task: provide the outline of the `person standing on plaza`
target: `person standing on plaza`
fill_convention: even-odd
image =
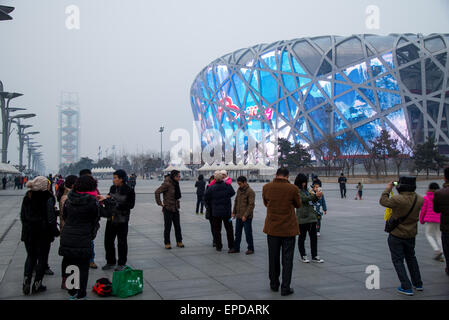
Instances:
[[[201,173],[198,177],[198,179],[195,183],[196,192],[197,198],[196,207],[196,211],[195,211],[198,216],[199,213],[203,214],[204,200],[204,195],[206,186],[206,182],[204,181],[204,177]]]
[[[127,175],[125,171],[120,169],[115,171],[113,174],[113,183],[107,196],[103,198],[100,197],[100,201],[111,201],[110,198],[116,204],[113,208],[112,215],[108,220],[106,224],[104,243],[106,255],[106,265],[101,269],[106,270],[115,268],[115,271],[122,271],[126,266],[128,250],[128,245],[127,241],[129,220],[131,211],[135,205],[135,193],[133,189],[127,185]],[[118,261],[116,258],[116,253],[115,240],[117,238]]]
[[[3,189],[4,191],[6,189],[7,181],[7,179],[5,175],[2,179]]]
[[[355,200],[360,199],[358,200],[362,200],[363,192],[363,184],[360,182],[358,182],[358,184],[356,186],[357,193],[356,194]]]
[[[205,219],[209,220],[212,238],[213,238],[213,247],[216,247],[215,238],[214,240],[213,233],[212,214],[212,210],[211,208],[204,199],[204,194],[203,196],[203,200],[206,211]],[[211,175],[208,181],[208,182],[205,193],[209,187],[214,179],[214,175]]]
[[[445,273],[449,276],[449,166],[444,171],[444,181],[443,188],[435,192],[433,203],[433,208],[436,213],[441,213],[440,222],[440,226],[442,245],[446,263]]]
[[[129,179],[129,185],[132,189],[136,189],[135,188],[137,181],[137,177],[135,173],[131,174],[131,175]]]
[[[325,214],[326,216],[327,212],[327,207],[324,195],[323,193],[322,196],[316,203],[313,203],[315,212],[317,213],[317,236],[320,237],[322,221]],[[314,194],[316,195],[318,191],[322,191],[318,184],[317,185],[316,183],[312,185],[312,189],[309,193]]]
[[[155,192],[155,198],[157,205],[161,206],[164,217],[164,241],[166,249],[171,249],[171,243],[170,236],[172,224],[174,226],[176,242],[177,242],[177,247],[183,248],[185,247],[182,241],[182,234],[180,222],[180,212],[179,214],[181,193],[179,182],[181,177],[179,170],[172,170],[169,176],[167,176],[162,184]],[[161,200],[160,194],[163,194],[163,203]]]
[[[29,190],[23,198],[20,214],[22,225],[21,241],[24,242],[27,255],[24,270],[24,278],[22,290],[25,295],[32,293],[37,293],[45,291],[46,287],[42,284],[48,260],[48,254],[51,243],[59,234],[54,207],[55,200],[49,189],[50,184],[47,177],[39,176],[28,182],[26,186]],[[31,285],[33,273],[34,269],[36,273],[33,284]]]
[[[400,193],[391,197],[390,194],[393,188],[393,182],[389,183],[382,194],[379,203],[384,207],[392,209],[392,215],[390,219],[398,219],[399,224],[389,232],[388,243],[392,260],[394,266],[401,284],[397,289],[397,292],[410,296],[414,294],[412,288],[412,284],[418,292],[423,290],[423,284],[417,259],[415,255],[415,240],[417,233],[417,226],[419,218],[419,214],[424,202],[423,198],[415,192],[416,188],[416,177],[400,177],[396,190]],[[411,276],[411,283],[404,265],[404,258],[407,264],[408,270]]]
[[[300,260],[304,263],[309,263],[310,261],[307,257],[305,247],[305,241],[308,233],[309,234],[312,258],[312,262],[317,263],[323,263],[324,261],[318,256],[317,225],[317,214],[314,208],[314,203],[316,203],[322,198],[322,191],[317,191],[316,194],[311,194],[307,189],[308,180],[306,175],[299,173],[296,178],[294,183],[299,189],[302,205],[301,207],[296,209],[296,216],[298,221],[300,233],[298,240],[298,247],[300,255]],[[314,181],[315,186],[319,184]]]
[[[228,184],[223,181],[223,174],[217,171],[214,175],[214,183],[206,191],[204,197],[205,201],[212,211],[211,214],[214,241],[216,245],[216,250],[221,251],[223,246],[221,234],[222,224],[223,223],[226,231],[229,251],[227,253],[236,253],[234,246],[234,235],[232,221],[232,205],[231,198],[236,194],[231,184]]]
[[[291,281],[293,266],[293,261],[296,236],[300,234],[297,219],[295,213],[295,208],[301,208],[301,201],[299,191],[297,187],[289,182],[289,171],[285,168],[279,168],[273,181],[263,186],[262,194],[263,202],[267,210],[263,232],[267,234],[267,238],[269,259],[269,271],[270,287],[272,291],[277,292],[281,285],[281,296],[293,295],[294,291],[291,287]],[[281,255],[282,250],[282,284],[279,283],[279,277],[281,273],[281,267],[280,265]]]
[[[320,188],[322,187],[322,183],[318,176],[316,175],[312,175],[312,183],[314,184],[318,184]],[[309,178],[306,175],[307,179]]]
[[[60,230],[62,231],[64,224],[63,213],[64,205],[67,199],[68,195],[68,193],[72,190],[74,185],[78,178],[77,176],[73,175],[69,175],[66,179],[63,186],[61,186],[59,191],[63,190],[62,196],[61,196],[59,200],[60,218],[59,216],[60,224]]]
[[[341,199],[346,198],[346,187],[347,179],[344,174],[343,171],[338,179],[339,187],[340,187]]]
[[[95,269],[99,268],[98,267],[95,262],[95,243],[93,239],[92,238],[91,245],[92,251],[90,263],[90,268]],[[81,169],[79,173],[79,177],[85,176],[85,175],[93,177],[92,173],[90,169]],[[101,195],[97,187],[97,191],[98,195]]]
[[[232,217],[236,219],[235,235],[234,248],[236,252],[240,252],[240,246],[243,228],[245,231],[245,235],[248,247],[247,248],[246,255],[253,254],[254,252],[254,248],[252,231],[252,227],[253,213],[255,206],[255,193],[249,185],[245,176],[241,176],[236,179],[239,187],[236,193]]]
[[[434,193],[440,189],[438,183],[431,183],[424,199],[424,203],[421,209],[420,220],[420,224],[425,224],[425,235],[429,243],[434,251],[434,260],[443,262],[442,256],[443,256],[441,235],[440,226],[440,214],[434,211],[433,207]]]
[[[91,176],[85,175],[76,180],[73,186],[73,190],[68,193],[66,201],[64,203],[62,212],[64,224],[61,234],[61,239],[58,254],[63,257],[61,268],[63,277],[61,288],[66,289],[65,283],[68,277],[72,272],[66,268],[72,266],[78,267],[79,273],[79,288],[68,290],[71,299],[85,299],[88,280],[89,266],[92,253],[91,246],[91,241],[95,238],[99,228],[99,222],[100,218],[97,197],[97,181]]]

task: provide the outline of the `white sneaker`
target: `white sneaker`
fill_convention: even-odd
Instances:
[[[318,256],[314,257],[316,258],[312,258],[312,262],[317,263],[324,263],[324,260],[322,259]]]
[[[300,261],[304,263],[308,263],[311,261],[306,257],[308,256],[302,256],[301,258],[300,256]]]
[[[317,237],[320,237],[320,232],[317,232]]]

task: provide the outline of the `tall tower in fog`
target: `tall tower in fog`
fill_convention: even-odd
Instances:
[[[80,121],[79,100],[78,93],[74,92],[62,92],[60,105],[58,105],[59,117],[58,126],[59,148],[59,166],[69,165],[79,160],[79,139]]]

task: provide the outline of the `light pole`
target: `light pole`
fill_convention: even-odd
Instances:
[[[40,133],[39,131],[36,131],[32,132],[27,132],[22,134],[22,138],[20,142],[20,136],[19,137],[19,143],[20,143],[19,150],[20,154],[19,155],[19,162],[21,167],[22,167],[23,161],[23,156],[24,142],[27,141],[28,147],[28,167],[26,168],[30,169],[30,135],[36,135]]]
[[[163,153],[162,140],[162,136],[164,129],[164,128],[162,125],[159,130],[159,131],[161,135],[161,170],[165,169],[164,168],[163,161]]]
[[[3,85],[0,81],[0,105],[2,117],[2,162],[7,164],[7,152],[8,144],[10,133],[10,113],[15,111],[22,110],[22,108],[9,108],[9,104],[12,99],[22,96],[23,94],[19,93],[9,92],[3,92]],[[5,99],[7,100],[6,105],[5,104]]]
[[[15,8],[13,7],[0,5],[0,21],[8,20],[12,20],[13,18],[8,14],[11,13]]]
[[[17,124],[17,132],[19,140],[19,171],[23,171],[23,156],[24,140],[25,132],[24,134],[25,129],[32,127],[32,125],[23,125],[20,123],[20,119],[17,119],[17,121],[13,121]]]

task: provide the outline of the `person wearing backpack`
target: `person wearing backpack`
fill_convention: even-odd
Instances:
[[[419,214],[425,199],[416,193],[416,177],[400,177],[399,181],[396,187],[399,194],[389,197],[395,183],[389,183],[382,194],[379,203],[384,207],[392,209],[392,213],[391,218],[387,221],[385,231],[389,233],[388,240],[389,247],[393,264],[401,284],[397,289],[398,293],[410,296],[414,294],[412,286],[418,291],[423,291],[423,284],[417,259],[415,255],[415,240],[417,233],[417,227],[419,218]],[[411,276],[411,282],[408,276],[404,263],[406,259],[408,270]]]
[[[60,247],[58,253],[64,258],[61,265],[64,285],[67,278],[73,271],[68,270],[68,266],[77,266],[79,273],[79,288],[67,290],[71,300],[78,299],[85,299],[87,286],[90,260],[92,255],[91,242],[95,238],[99,228],[99,208],[97,199],[98,195],[97,190],[97,181],[88,174],[77,179],[72,190],[68,194],[62,211],[64,224],[61,235]]]
[[[50,246],[55,237],[59,236],[59,231],[57,227],[57,222],[55,210],[55,200],[53,194],[49,191],[50,183],[46,177],[40,176],[28,182],[26,186],[29,190],[23,199],[21,208],[20,217],[22,225],[21,241],[24,242],[27,255],[24,268],[24,278],[22,290],[25,296],[31,293],[39,293],[45,291],[47,287],[42,284],[48,260],[48,255]],[[33,273],[34,269],[36,273],[33,284],[31,285]]]

